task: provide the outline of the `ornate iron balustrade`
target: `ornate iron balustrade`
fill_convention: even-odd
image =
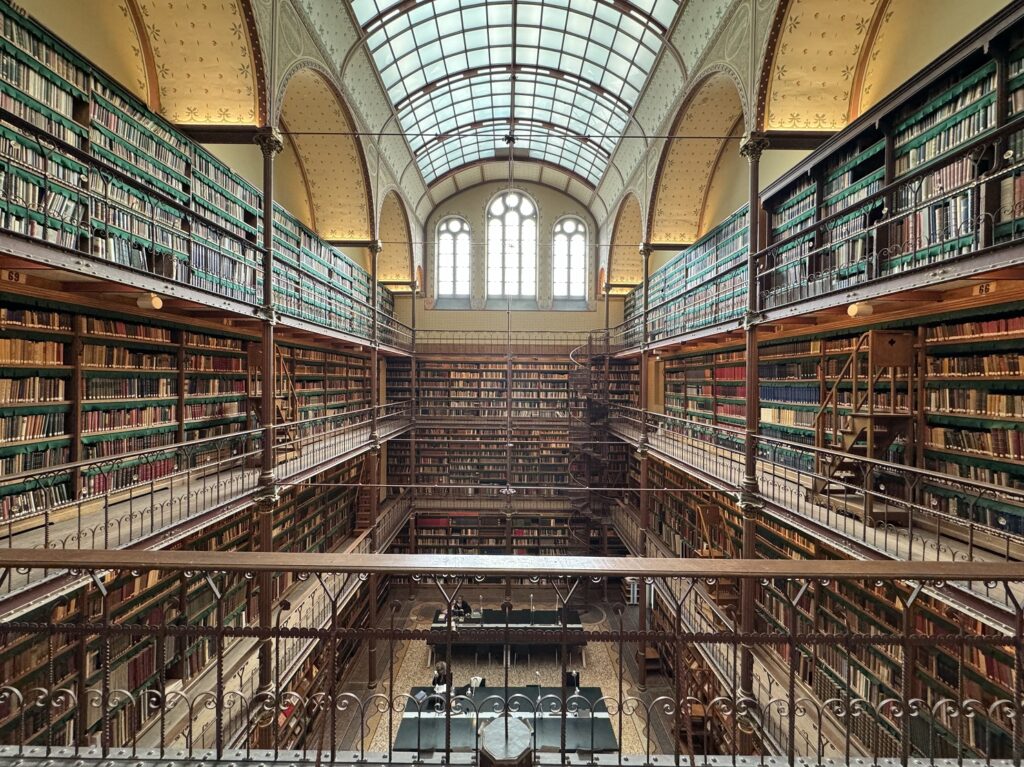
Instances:
[[[866,756],[872,763],[928,763],[944,757],[1019,764],[1023,754],[1024,617],[1019,566],[1009,564],[422,556],[353,554],[305,555],[189,552],[4,552],[0,565],[10,571],[68,566],[94,584],[90,596],[82,592],[24,618],[0,623],[6,659],[25,647],[43,648],[37,670],[20,673],[0,689],[0,756],[11,759],[476,763],[477,735],[452,736],[461,731],[478,733],[478,725],[507,714],[531,725],[537,742],[578,764],[720,764],[700,745],[709,737],[745,764],[841,764]],[[412,649],[430,643],[458,682],[478,667],[456,643],[559,649],[546,690],[506,693],[516,672],[504,651],[489,684],[473,694],[449,687],[421,698],[398,685],[429,676]],[[340,601],[364,593],[364,582],[395,576],[417,584],[415,600],[448,609],[493,581],[497,586],[482,604],[504,617],[486,626],[447,618],[438,627],[406,626],[400,601],[391,602],[379,625],[342,625]],[[998,629],[964,625],[934,632],[921,622],[933,619],[932,595],[951,579],[987,582],[1013,603],[1013,627]],[[137,579],[169,579],[209,605],[210,620],[174,615],[152,622],[148,610],[123,612],[118,587]],[[379,679],[383,691],[356,692],[332,661],[342,642],[378,643],[395,659],[399,646],[416,666],[410,678],[402,664],[390,663]],[[231,618],[258,573],[286,574],[300,584],[302,602],[280,606],[272,627]],[[716,602],[715,588],[724,581],[773,597],[755,632],[743,633]],[[880,617],[871,632],[826,618],[828,600],[859,592],[894,606],[898,618]],[[654,591],[658,605],[650,625],[636,626],[615,598],[596,610],[602,591],[627,576]],[[228,650],[236,642],[269,642],[270,686],[263,688],[227,674]],[[178,647],[204,641],[211,649],[206,686],[178,682],[170,671]],[[645,647],[656,648],[674,674],[639,689],[626,660]],[[115,673],[119,650],[127,645],[145,654],[144,684],[120,687]],[[582,685],[598,677],[600,691],[565,687],[565,673],[577,666],[570,652],[585,641],[594,671],[583,670]],[[534,593],[560,608],[557,624],[527,625],[522,613],[531,604]],[[776,658],[768,673],[777,675],[743,686],[739,676],[745,654]],[[863,684],[863,659],[882,655],[892,660],[891,673],[875,688]],[[950,661],[962,681],[963,696],[939,677],[924,681],[936,653]],[[322,659],[313,672],[314,695],[290,671],[301,654]],[[95,670],[63,666],[68,651],[99,659]],[[582,626],[569,623],[570,609],[583,600],[590,607]],[[713,677],[703,672],[694,659],[712,657],[721,668]],[[611,747],[597,745],[602,731],[614,733]],[[515,593],[515,583],[528,585],[530,602]],[[991,684],[975,684],[988,668]]]
[[[1009,523],[1009,513],[986,512],[986,503],[992,509],[1018,507],[1024,512],[1024,490],[865,457],[856,458],[865,466],[866,482],[854,485],[832,476],[830,481],[845,488],[849,493],[814,494],[815,479],[823,479],[828,457],[850,458],[848,454],[788,440],[757,435],[759,494],[763,501],[793,514],[792,519],[814,522],[876,552],[900,560],[968,562],[987,559],[1019,560],[1024,552],[1024,535]],[[610,429],[629,442],[638,443],[646,420],[646,445],[671,461],[684,465],[719,483],[727,492],[740,493],[744,470],[743,430],[614,405],[611,406]],[[962,500],[964,514],[943,504],[946,497]]]
[[[94,459],[5,476],[1,483],[15,485],[29,481],[45,484],[77,475],[93,476],[95,492],[86,492],[72,501],[26,509],[9,516],[0,527],[0,542],[4,548],[33,548],[64,551],[90,549],[99,550],[145,545],[165,545],[175,540],[176,530],[192,520],[207,520],[213,512],[227,513],[252,500],[259,487],[263,431],[258,429],[130,453],[110,458]],[[289,482],[352,457],[372,444],[373,408],[363,408],[332,415],[274,426],[291,437],[275,444],[277,482]],[[411,425],[411,400],[377,406],[377,439],[387,439]],[[8,596],[37,582],[19,573],[0,584],[0,595]],[[47,573],[35,571],[34,578],[52,578],[67,572],[63,566]],[[150,466],[162,466],[165,472],[147,471]]]

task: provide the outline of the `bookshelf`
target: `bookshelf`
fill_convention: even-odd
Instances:
[[[698,494],[691,492],[703,486],[679,471],[651,459],[648,474],[651,488],[687,490],[677,494],[658,492],[651,495],[651,532],[667,550],[678,556],[733,557],[740,549],[741,516],[733,498],[717,491]],[[849,692],[873,701],[900,696],[904,660],[899,647],[879,645],[844,648],[839,645],[820,646],[815,654],[802,650],[796,666],[801,679],[822,700],[842,698]],[[878,584],[844,581],[812,588],[798,604],[798,632],[855,632],[867,635],[881,633],[901,635],[903,614],[897,589],[907,590],[903,583]],[[951,645],[915,654],[911,693],[932,705],[944,697],[960,698],[962,692],[986,705],[1006,696],[1012,687],[1012,653],[996,652],[987,657],[967,646],[960,650]],[[842,555],[786,525],[761,515],[756,524],[756,553],[762,558],[841,559]],[[929,597],[915,604],[913,633],[930,635],[943,634],[991,635],[991,631],[973,618]],[[792,584],[770,581],[762,583],[757,594],[757,632],[784,633]],[[965,747],[974,755],[1012,752],[1012,727],[999,717],[978,717],[964,738]],[[869,745],[877,735],[879,755],[898,755],[899,721],[884,714],[853,723],[855,736]],[[915,752],[930,753],[935,750],[929,740],[929,725],[938,733],[938,754],[957,755],[956,724],[939,719],[927,720],[911,734]],[[788,663],[788,646],[781,642],[767,646]]]
[[[130,452],[167,447],[167,453],[119,461],[117,465],[45,474],[23,482],[0,484],[0,519],[11,519],[158,479],[183,468],[178,444],[244,431],[256,423],[249,359],[254,340],[251,336],[131,318],[0,296],[0,463],[6,475],[51,468],[81,460],[116,457]],[[296,386],[297,421],[367,408],[370,402],[368,357],[355,353],[281,345],[278,356]],[[195,450],[190,459],[196,465],[221,457],[214,445]]]
[[[51,644],[13,635],[0,642],[0,671],[8,683],[20,689],[55,685],[73,690],[80,679],[87,688],[99,688],[103,672],[104,642],[95,636],[85,639],[85,667],[79,665],[79,641],[59,631],[60,625],[82,619],[101,621],[102,599],[93,585],[71,592],[66,603],[56,603],[36,609],[26,619],[46,621],[50,615],[57,627]],[[356,459],[316,478],[318,485],[284,488],[274,521],[275,549],[283,551],[334,551],[351,539],[355,515],[355,487],[342,486],[357,480],[360,464]],[[213,597],[202,576],[165,575],[151,571],[105,576],[113,625],[165,624],[211,627],[217,624]],[[111,687],[137,695],[145,689],[175,689],[196,679],[215,658],[216,648],[213,636],[168,640],[161,658],[155,638],[139,641],[126,634],[109,639]],[[56,712],[49,722],[45,713],[26,716],[23,730],[18,714],[6,704],[0,704],[0,740],[18,739],[26,744],[71,743],[76,713],[72,707]],[[254,525],[251,510],[242,510],[193,533],[173,547],[185,551],[217,551],[252,550]],[[226,624],[244,627],[256,613],[257,587],[253,581],[232,574],[221,584]],[[113,743],[125,746],[154,723],[147,706],[115,706],[111,718]],[[92,709],[85,712],[89,737],[95,737],[103,723]],[[284,595],[294,584],[291,577],[277,577],[273,584],[275,599]],[[355,601],[360,606],[346,620],[365,620],[365,600]]]
[[[650,278],[649,321],[649,340],[653,342],[695,329],[715,325],[741,316],[746,307],[747,284],[746,263],[748,248],[747,205],[743,207],[653,273]],[[626,322],[643,317],[643,286],[639,285],[627,294],[624,309]],[[631,340],[638,342],[639,336]]]
[[[511,384],[511,415],[512,419],[568,420],[569,398],[569,372],[575,366],[567,358],[515,356],[509,377],[505,359],[495,357],[491,358],[443,360],[428,357],[417,359],[418,414],[430,418],[444,417],[463,418],[504,419],[508,416],[508,385]]]
[[[0,50],[0,228],[85,253],[97,259],[251,305],[262,303],[262,195],[259,191],[132,96],[15,7],[3,3],[0,13],[4,24]],[[272,277],[280,310],[291,316],[366,339],[371,336],[369,274],[342,252],[327,244],[277,205],[272,223],[279,262]],[[394,317],[393,295],[380,287],[378,307],[383,317]]]
[[[997,34],[991,44],[980,40],[993,30],[978,29],[975,46],[959,57],[941,58],[922,71],[902,92],[864,115],[763,192],[762,199],[769,223],[769,246],[759,286],[761,307],[767,309],[837,291],[953,258],[996,241],[1016,235],[1021,217],[1021,170],[1003,172],[997,181],[985,181],[985,174],[1020,162],[1023,132],[1011,130],[1021,119],[1024,102],[1024,59],[1019,20]],[[1005,131],[997,149],[991,142],[971,152],[972,142],[982,141],[997,131]]]

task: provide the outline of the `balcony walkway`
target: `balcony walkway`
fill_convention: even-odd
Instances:
[[[813,538],[825,537],[829,545],[857,559],[887,558],[898,561],[935,562],[1005,562],[1009,557],[976,546],[972,548],[965,542],[938,531],[926,534],[889,524],[869,525],[858,518],[806,500],[813,476],[763,460],[758,460],[760,493],[770,513],[782,521],[804,531]],[[651,430],[648,436],[648,445],[656,456],[717,482],[726,492],[737,493],[744,472],[743,453],[673,432]],[[950,582],[951,586],[970,592],[982,602],[1012,617],[1013,605],[1004,590],[978,582]],[[639,441],[640,429],[634,423],[617,420],[610,426],[613,434],[634,445]],[[1014,586],[1017,599],[1024,599],[1024,589]],[[1008,630],[1010,625],[997,619],[999,629]]]
[[[44,514],[5,526],[0,535],[0,548],[45,548],[63,550],[138,548],[155,549],[164,548],[217,520],[236,512],[253,501],[259,486],[259,452],[234,456],[217,463],[182,471],[156,481],[77,502],[49,513],[49,525]],[[312,475],[365,452],[370,446],[370,425],[359,425],[332,435],[323,435],[300,454],[276,464],[277,481],[291,483],[306,475]],[[32,606],[22,599],[3,604],[31,586],[63,576],[67,571],[34,569],[23,574],[12,570],[3,584],[0,599],[0,615]],[[381,441],[396,436],[410,426],[404,418],[381,423],[377,432]],[[56,596],[51,589],[39,596],[44,602]],[[70,587],[70,583],[61,585],[62,593]]]

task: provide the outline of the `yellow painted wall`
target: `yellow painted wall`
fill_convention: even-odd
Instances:
[[[891,0],[886,21],[881,27],[867,58],[864,81],[864,89],[860,99],[860,112],[865,111],[912,77],[917,72],[1001,9],[1013,5],[1011,0]]]
[[[731,143],[721,155],[706,196],[704,214],[702,218],[701,235],[707,233],[747,202],[749,181],[748,162],[739,152],[739,141]],[[805,150],[769,150],[762,154],[760,165],[760,186],[763,190],[810,153]]]
[[[23,0],[21,4],[31,15],[93,62],[144,102],[149,98],[145,71],[136,35],[115,0]]]

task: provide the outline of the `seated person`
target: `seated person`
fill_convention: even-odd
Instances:
[[[447,664],[443,661],[439,661],[434,668],[434,672],[431,684],[435,688],[448,686],[448,671]]]

